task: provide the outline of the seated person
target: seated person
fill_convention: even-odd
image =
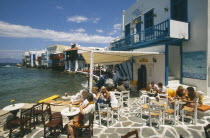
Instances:
[[[93,99],[93,95],[90,93],[88,93],[86,97],[89,103],[84,107],[80,104],[80,112],[78,120],[70,120],[70,122],[68,124],[68,130],[71,136],[71,138],[75,138],[74,134],[76,130],[74,127],[80,127],[89,125],[89,113],[94,113],[95,109],[95,105]]]
[[[185,89],[181,86],[179,86],[176,91],[176,96],[177,98],[182,100],[186,100],[186,96]]]
[[[96,103],[98,99],[96,95],[98,94],[98,87],[94,86],[93,85],[92,90],[94,101]]]
[[[102,85],[101,90],[97,95],[96,98],[98,99],[97,102],[97,103],[101,103],[110,104],[110,93],[107,91],[105,86],[103,86]]]
[[[203,101],[203,95],[200,93],[196,91],[195,91],[193,87],[188,87],[187,89],[189,100],[187,102],[188,104],[186,105],[193,107],[195,106],[195,103],[197,99],[199,99],[198,102],[200,107],[201,105],[202,107]]]
[[[122,82],[123,81],[120,81],[118,82],[117,91],[121,92],[122,91],[126,91],[126,90]]]
[[[84,107],[88,104],[88,99],[87,101],[86,97],[89,92],[87,89],[83,89],[82,92],[82,98],[78,100],[81,104],[82,103],[83,108]]]
[[[154,91],[158,91],[159,89],[157,85],[153,82],[151,82],[148,87],[148,90],[152,90],[151,89]]]
[[[165,86],[162,86],[164,85],[160,82],[159,84],[158,82],[158,86],[159,90],[158,88],[158,93],[163,94],[167,94],[167,91]]]

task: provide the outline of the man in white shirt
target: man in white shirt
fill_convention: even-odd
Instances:
[[[164,85],[160,82],[161,83],[158,83],[159,90],[157,91],[162,94],[167,94],[167,91],[165,86],[162,86]]]
[[[151,90],[155,91],[158,91],[159,90],[158,85],[157,85],[153,82],[151,82],[149,86],[149,90],[153,89]]]

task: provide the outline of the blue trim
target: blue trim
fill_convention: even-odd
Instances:
[[[169,19],[165,21],[151,27],[144,30],[140,32],[136,33],[124,38],[110,44],[111,50],[115,51],[118,50],[122,51],[127,50],[133,50],[133,49],[149,47],[153,45],[162,45],[160,44],[166,45],[164,44],[171,45],[180,45],[182,41],[186,41],[187,40],[183,39],[170,38],[170,21]],[[140,39],[137,39],[138,38]]]
[[[133,82],[133,67],[134,59],[132,58],[131,65],[132,75],[131,78]]]
[[[165,84],[167,87],[168,83],[168,79],[169,71],[168,58],[169,58],[168,53],[168,45],[165,45]]]
[[[181,63],[180,70],[180,84],[184,83],[183,82],[183,55],[182,57],[183,52],[182,45],[180,47],[180,60],[181,58],[180,65]]]

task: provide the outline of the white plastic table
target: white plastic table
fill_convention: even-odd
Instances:
[[[71,111],[69,111],[69,108],[66,108],[61,111],[61,114],[64,116],[68,116],[69,117],[74,116],[78,114],[79,114],[80,110],[80,109],[76,107],[72,107]]]
[[[14,107],[13,105],[9,105],[3,108],[3,110],[8,111],[12,111],[17,110],[21,108],[26,104],[22,103],[17,103],[19,104],[14,104]]]

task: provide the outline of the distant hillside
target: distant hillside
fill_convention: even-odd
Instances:
[[[0,58],[0,63],[21,63],[23,61],[20,60],[8,58]]]

